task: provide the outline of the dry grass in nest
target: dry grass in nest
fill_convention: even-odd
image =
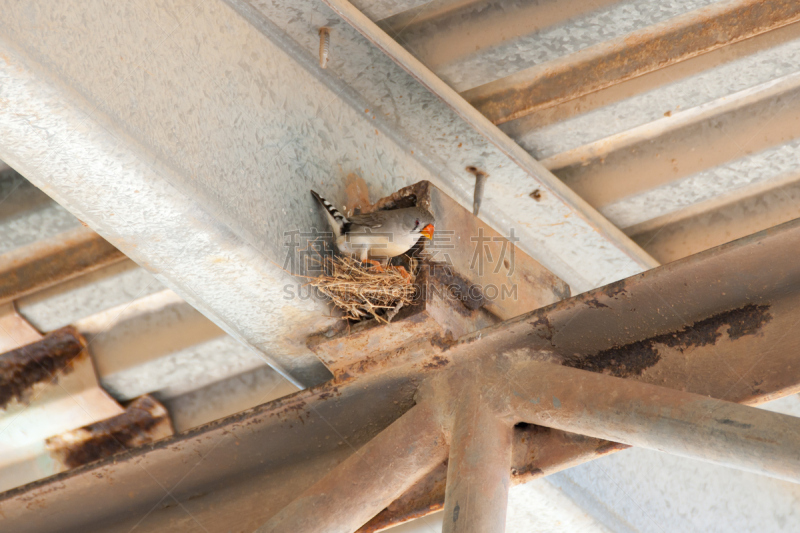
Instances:
[[[359,261],[348,256],[325,257],[324,264],[325,275],[313,279],[310,284],[332,299],[333,304],[344,312],[345,318],[357,321],[372,317],[381,322],[388,323],[404,305],[409,304],[413,301],[415,288],[413,284],[416,262],[412,257],[410,267],[410,279],[406,278],[396,268],[386,267],[382,273],[371,265],[364,265]]]

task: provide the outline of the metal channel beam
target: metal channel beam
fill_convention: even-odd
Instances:
[[[416,56],[433,68],[437,75],[457,91],[462,92],[575,52],[668,20],[699,8],[713,4],[715,0],[689,0],[653,5],[650,0],[600,0],[592,3],[532,2],[525,0],[480,0],[465,2],[433,2],[425,9],[410,12],[406,17],[399,15],[379,24],[389,23],[389,30],[407,27],[407,31],[399,32],[399,39]],[[426,50],[431,38],[446,45]]]
[[[781,91],[791,89],[793,76],[798,70],[798,64],[781,60],[796,53],[800,36],[800,24],[791,24],[782,28],[710,52],[564,104],[504,124],[501,128],[554,172],[565,165],[596,164],[597,160],[584,160],[582,156],[602,157],[624,148],[637,138],[644,139],[647,124],[667,133],[670,122],[678,128],[702,119],[710,113],[722,114],[735,111],[737,104],[741,107],[776,96]],[[581,153],[582,147],[605,139],[609,141],[603,145],[596,145],[588,152]],[[629,130],[635,130],[631,137],[616,136]],[[563,160],[558,154],[566,154]]]
[[[517,169],[521,171],[513,184],[508,182],[507,172],[499,169],[504,165],[498,161],[483,166],[472,163],[467,165],[487,170],[495,178],[487,181],[488,196],[503,204],[493,204],[494,216],[489,213],[489,222],[502,227],[512,223],[518,231],[526,232],[525,243],[529,238],[525,229],[538,222],[541,213],[532,212],[530,200],[538,203],[545,196],[548,200],[547,210],[567,208],[570,213],[564,217],[585,224],[604,237],[613,248],[622,253],[641,268],[651,268],[657,265],[656,261],[637,246],[632,246],[628,239],[620,236],[618,229],[597,213],[578,196],[534,159],[523,149],[465,101],[458,93],[444,82],[397,42],[346,0],[325,0],[326,4],[372,43],[385,53],[404,70],[440,99],[443,103],[473,131],[465,140],[473,140],[476,133],[483,137],[493,152],[499,152]],[[526,249],[531,255],[573,286],[575,293],[585,290],[576,285],[575,277],[561,268],[553,270],[553,263],[539,253]],[[521,184],[534,179],[536,186],[527,193],[539,190],[539,197],[525,197],[519,194]],[[550,230],[565,223],[563,220],[545,223]],[[581,246],[588,250],[595,246],[585,241]],[[505,212],[505,219],[498,220],[495,214]],[[441,121],[441,116],[434,116],[430,119],[436,122]],[[437,109],[436,115],[444,114],[444,110]],[[518,218],[525,211],[525,218]],[[463,141],[458,143],[458,148],[462,147]],[[619,275],[614,273],[608,280]]]
[[[285,144],[259,125],[285,121],[246,112],[251,127],[233,126],[240,105],[249,106],[248,87],[261,77],[253,72],[238,83],[241,99],[234,96],[217,81],[226,75],[197,68],[188,76],[186,62],[205,61],[210,69],[238,63],[241,47],[219,49],[213,44],[219,15],[241,29],[240,36],[265,55],[257,61],[266,79],[276,61],[286,63],[286,75],[303,77],[302,70],[224,4],[204,4],[206,11],[188,3],[175,6],[175,11],[142,4],[133,11],[100,3],[52,6],[36,12],[32,21],[12,3],[3,6],[2,98],[14,103],[4,107],[2,157],[24,175],[231,334],[252,347],[294,382],[305,385],[323,380],[329,375],[315,357],[302,347],[292,332],[318,329],[328,323],[321,305],[312,301],[284,300],[283,287],[294,283],[280,268],[281,232],[292,227],[311,227],[311,210],[288,209],[289,200],[276,182],[255,178],[273,171],[235,150],[224,151],[227,141],[207,138],[206,131],[239,131],[239,140],[231,143],[280,167],[284,161],[274,161]],[[87,23],[72,51],[48,41],[62,31],[73,35],[72,23]],[[197,30],[207,34],[205,54],[185,53]],[[220,113],[190,118],[193,98],[195,110],[210,109],[212,99],[222,106]],[[143,109],[165,109],[157,117],[130,109],[130,98],[140,101]],[[222,186],[234,195],[221,204],[209,201]],[[260,190],[260,207],[246,201],[248,189]],[[108,30],[119,36],[115,47],[100,44]],[[270,219],[250,220],[239,215],[257,212]],[[60,63],[67,69],[57,73],[42,66]],[[301,213],[300,219],[284,218],[284,213]],[[217,182],[196,177],[225,176]],[[237,187],[224,186],[225,180],[236,180]],[[104,65],[117,64],[114,76]],[[270,206],[262,204],[270,197],[279,203]],[[176,82],[184,89],[168,90]],[[159,69],[147,69],[150,63],[160,65]],[[178,137],[166,132],[180,129]],[[197,129],[195,119],[207,127]],[[272,228],[268,238],[262,228]]]
[[[166,399],[252,369],[264,365],[262,359],[246,347],[242,346],[169,289],[159,292],[78,320],[73,324],[89,341],[91,354],[96,364],[98,375],[103,386],[120,401],[129,400],[147,393],[156,393],[160,399]]]
[[[40,340],[43,335],[38,331],[18,313],[13,303],[7,303],[5,304],[0,304],[0,353]]]
[[[71,324],[85,337],[102,387],[120,401],[126,401],[147,393],[154,393],[161,400],[172,399],[217,382],[257,369],[257,374],[277,387],[275,393],[267,398],[261,393],[249,404],[239,409],[232,407],[215,418],[210,411],[220,412],[221,403],[218,399],[199,420],[206,422],[296,390],[295,386],[269,368],[256,353],[227,334],[171,291],[166,289],[149,274],[130,260],[114,261],[112,265],[101,268],[85,254],[77,253],[77,262],[58,255],[54,250],[72,250],[72,240],[55,242],[37,249],[55,253],[52,262],[70,269],[85,266],[92,272],[23,297],[12,304],[0,304],[0,351],[41,339],[39,331],[49,332]],[[24,272],[27,280],[34,274],[48,271],[50,262],[28,246],[0,256],[0,263],[22,251],[26,262],[9,272]],[[81,235],[93,236],[124,259],[123,255],[90,230],[81,227],[76,231]],[[185,420],[197,420],[194,415],[186,417],[182,415],[180,429],[186,429]],[[45,275],[41,280],[49,285],[52,279]],[[0,285],[4,279],[12,286],[13,280],[0,277]]]
[[[329,375],[304,345],[304,337],[331,324],[319,302],[287,297],[286,289],[299,283],[284,272],[286,233],[320,226],[321,220],[307,189],[322,186],[336,201],[345,175],[358,172],[381,196],[425,177],[441,185],[464,205],[470,205],[474,178],[463,170],[468,165],[482,166],[491,175],[483,208],[488,221],[503,235],[515,228],[522,247],[579,292],[656,264],[624,235],[583,203],[506,137],[500,149],[347,26],[325,7],[309,0],[261,5],[179,2],[168,7],[151,1],[132,8],[100,2],[47,5],[31,12],[12,2],[3,3],[0,75],[4,105],[0,117],[3,142],[0,155],[40,188],[238,340],[260,352],[265,359],[300,386],[324,381]],[[318,26],[324,22],[335,26],[332,36],[334,51],[328,70],[317,68]],[[537,201],[525,195],[545,185],[554,191]],[[110,33],[117,36],[110,45],[105,38]],[[555,239],[544,239],[542,227]]]
[[[658,69],[795,22],[800,21],[800,8],[793,0],[740,0],[735,2],[723,2],[696,10],[636,32],[523,71],[465,92],[464,97],[493,122],[497,124],[516,119],[536,111],[568,101]]]
[[[174,531],[176,527],[196,527],[195,519],[208,528],[256,529],[410,408],[420,380],[457,361],[490,353],[509,354],[608,374],[739,403],[756,404],[800,391],[800,376],[796,358],[800,336],[800,268],[794,254],[800,243],[800,222],[793,222],[578,296],[471,335],[455,343],[428,343],[402,353],[390,364],[365,368],[368,373],[299,393],[134,452],[132,456],[102,462],[3,494],[0,504],[7,528],[23,532],[57,527],[62,531],[82,531],[90,524],[95,531],[122,531],[137,524],[150,531]],[[620,449],[618,444],[551,430],[533,432],[537,437],[524,442],[515,437],[514,458],[523,457],[523,464],[513,464],[512,477],[520,481],[540,477]],[[69,512],[79,498],[85,512],[79,516]],[[35,514],[27,506],[37,501]]]
[[[800,185],[792,175],[789,180],[775,180],[756,188],[749,187],[718,200],[706,202],[684,210],[679,214],[673,213],[630,228],[632,237],[647,248],[664,263],[673,261],[752,233],[755,228],[759,230],[782,224],[800,217]]]
[[[383,20],[376,20],[356,2],[352,3],[389,34],[398,36],[398,42],[447,83],[459,92],[507,75],[515,68],[522,71],[533,58],[538,62],[548,60],[540,41],[550,41],[553,48],[558,46],[547,33],[554,31],[573,36],[579,32],[583,38],[591,31],[576,24],[576,20],[583,22],[600,12],[608,18],[608,10],[631,1],[603,0],[586,3],[531,2],[527,0],[434,1],[423,7],[403,12]],[[628,24],[634,23],[629,15]]]

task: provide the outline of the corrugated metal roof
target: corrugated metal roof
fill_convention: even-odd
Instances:
[[[577,2],[466,0],[397,1],[358,2],[357,6],[450,86],[480,107],[479,97],[523,86],[539,100],[504,117],[487,113],[517,143],[659,262],[670,262],[800,216],[797,162],[800,145],[800,26],[791,2],[711,1],[657,2],[653,0]],[[200,314],[140,266],[126,260],[17,300],[18,312],[43,333],[73,323],[92,341],[101,384],[120,401],[151,392],[168,406],[178,431],[297,390],[253,353]],[[566,529],[577,531],[748,530],[792,531],[799,522],[792,509],[800,496],[793,485],[647,452],[636,451],[599,460],[540,483],[538,490],[520,487],[512,495],[511,530]],[[82,227],[79,220],[8,168],[0,173],[0,256]],[[617,79],[607,65],[615,55],[629,53],[642,43],[651,43],[650,54],[629,57]],[[681,39],[681,32],[717,24],[723,20],[718,39]],[[550,503],[552,514],[519,518],[534,497]],[[275,17],[270,21],[300,49],[308,48],[289,27],[293,22]],[[597,74],[572,86],[555,74],[580,71]],[[659,46],[679,60],[653,65],[648,62]],[[486,216],[504,220],[496,206],[509,199],[496,197]],[[530,232],[545,240],[552,239],[538,227]],[[731,12],[740,14],[739,25],[730,24]],[[686,487],[701,478],[716,482]],[[431,524],[406,526],[424,532]],[[359,75],[338,74],[349,83]],[[784,403],[793,409],[796,398]],[[520,196],[532,192],[520,187]]]
[[[526,93],[540,94],[541,103],[514,120],[499,120],[502,129],[562,180],[663,264],[799,216],[793,200],[796,186],[797,121],[800,32],[797,10],[786,2],[713,2],[709,1],[661,2],[643,0],[593,3],[477,1],[410,3],[407,10],[378,21],[380,26],[469,101],[496,92],[498,102],[510,102]],[[578,72],[579,67],[589,74],[579,86],[564,86],[558,72]],[[643,41],[651,44],[642,55],[625,57],[625,70],[613,63],[613,58],[627,53]],[[671,53],[667,64],[648,64],[660,50]],[[715,39],[705,39],[702,28],[715,28]],[[592,90],[593,76],[603,80],[603,86]]]

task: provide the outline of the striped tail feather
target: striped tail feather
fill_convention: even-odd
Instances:
[[[330,225],[332,229],[337,237],[343,235],[345,227],[350,224],[349,223],[348,219],[337,209],[329,202],[311,189],[312,194],[324,208]]]

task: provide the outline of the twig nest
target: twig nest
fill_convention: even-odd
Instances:
[[[415,278],[416,260],[410,258],[410,271],[404,276],[399,267],[385,267],[383,271],[371,265],[365,264],[348,256],[325,257],[324,264],[325,274],[314,279],[309,283],[331,299],[332,303],[344,312],[344,318],[356,321],[371,318],[387,323],[396,315],[400,308],[413,302],[415,287],[413,283]]]

